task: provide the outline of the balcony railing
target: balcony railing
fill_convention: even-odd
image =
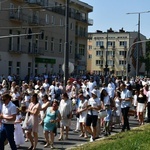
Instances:
[[[20,23],[23,19],[22,18],[23,14],[22,13],[17,11],[17,12],[11,10],[9,14],[9,18],[14,21],[19,21]]]
[[[12,44],[14,45],[9,45],[9,47],[8,52],[16,54],[22,54],[22,53],[34,55],[43,55],[44,53],[44,48],[40,47],[33,46],[27,47],[26,45],[22,45]]]
[[[22,53],[27,53],[26,46],[25,45],[13,44],[14,45],[9,45],[9,47],[8,51],[11,53],[21,54]]]
[[[40,19],[40,18],[34,15],[32,16],[28,16],[28,23],[31,25],[45,25],[45,20],[44,19]]]
[[[86,37],[87,39],[88,35],[88,34],[84,32],[77,30],[76,30],[75,34],[76,32],[76,36],[82,37]]]

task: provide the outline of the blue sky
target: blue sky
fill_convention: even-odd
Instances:
[[[107,31],[110,27],[114,30],[117,31],[123,27],[125,31],[137,31],[138,29],[138,14],[133,14],[127,15],[126,13],[150,11],[150,0],[79,0],[86,3],[87,3],[92,6],[93,6],[93,12],[92,12],[89,14],[89,18],[93,19],[94,23],[93,22],[93,26],[89,26],[88,32],[95,32],[96,30]],[[141,13],[140,18],[140,32],[148,38],[150,38],[150,13]]]

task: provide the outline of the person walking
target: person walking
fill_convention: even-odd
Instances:
[[[137,110],[139,122],[139,125],[143,125],[144,124],[144,120],[143,115],[144,111],[146,108],[147,98],[145,94],[144,96],[143,89],[141,88],[137,98],[137,103],[138,101],[137,106]]]
[[[72,102],[69,98],[67,93],[63,93],[65,94],[62,94],[62,100],[60,101],[59,110],[61,115],[60,128],[60,136],[58,140],[63,140],[64,128],[65,126],[66,128],[66,136],[65,138],[67,141],[68,137],[69,127],[71,123],[72,113]]]
[[[79,120],[81,132],[80,137],[82,137],[87,138],[86,123],[87,112],[87,108],[88,102],[83,95],[83,93],[79,94],[78,96],[80,100],[79,105],[77,112],[79,113]]]
[[[45,143],[44,147],[48,147],[50,146],[52,150],[54,147],[54,138],[57,133],[57,124],[61,119],[60,112],[58,110],[58,103],[59,105],[58,101],[53,101],[52,107],[48,107],[46,111],[46,113],[44,119],[44,133],[46,141],[46,145]],[[49,132],[50,134],[50,140],[49,137]]]
[[[12,150],[17,150],[14,138],[14,123],[16,119],[17,110],[15,104],[14,105],[11,101],[11,96],[7,93],[2,96],[3,103],[2,108],[2,113],[0,115],[0,119],[3,119],[1,120],[0,137],[0,150],[4,150],[4,143],[6,139],[7,139],[9,143]]]
[[[125,87],[127,86],[123,83],[120,84],[121,94],[121,99],[120,97],[121,103],[122,118],[122,130],[120,131],[124,132],[127,127],[127,130],[130,130],[128,115],[129,109],[131,105],[132,97],[132,92]]]
[[[90,142],[93,142],[95,140],[96,136],[96,129],[98,117],[98,112],[100,109],[100,100],[97,96],[97,89],[96,91],[95,89],[91,91],[92,97],[88,100],[88,104],[87,109],[88,109],[86,122],[86,126],[87,132],[89,132],[91,135]]]
[[[40,108],[40,104],[38,102],[38,98],[37,94],[33,94],[31,99],[31,103],[30,103],[28,108],[27,111],[30,115],[32,118],[32,127],[31,129],[26,131],[27,133],[27,138],[30,140],[31,144],[31,146],[27,149],[31,150],[35,150],[38,140],[38,123]],[[33,136],[32,138],[32,134],[33,132]]]

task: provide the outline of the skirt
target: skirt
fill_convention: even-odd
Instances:
[[[145,107],[145,103],[138,103],[137,108],[137,112],[144,112]]]

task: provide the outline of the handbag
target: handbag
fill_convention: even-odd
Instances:
[[[101,118],[103,118],[107,116],[107,114],[106,110],[100,110],[99,114],[98,112],[98,117]]]
[[[57,123],[56,123],[53,129],[53,134],[54,132],[56,137],[57,135]],[[57,117],[56,115],[56,111],[55,113],[55,121]]]
[[[29,117],[29,113],[26,113],[25,119],[23,123],[22,128],[25,130],[31,130],[33,126],[33,116],[31,114]]]

